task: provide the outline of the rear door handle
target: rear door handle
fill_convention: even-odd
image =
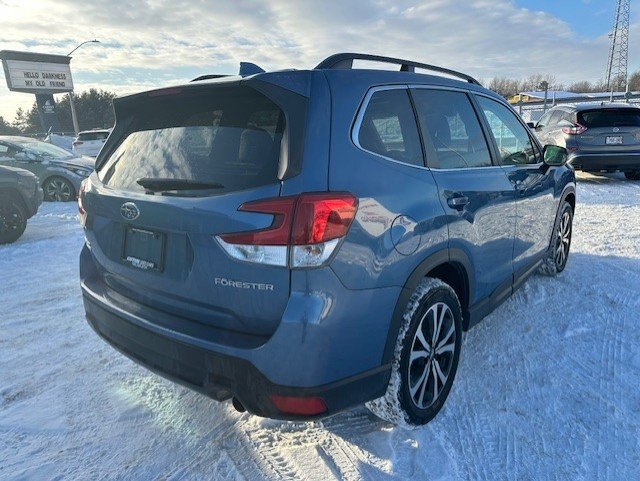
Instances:
[[[458,210],[462,210],[469,202],[469,198],[463,195],[454,195],[456,196],[449,197],[447,200],[448,205],[452,208]]]

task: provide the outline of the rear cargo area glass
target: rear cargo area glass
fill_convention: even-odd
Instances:
[[[610,127],[623,126],[635,126],[640,127],[640,109],[625,109],[601,109],[578,112],[578,123],[588,128]]]
[[[136,181],[140,179],[177,179],[208,184],[219,184],[215,189],[209,189],[208,195],[246,189],[276,182],[282,140],[285,127],[285,114],[275,103],[252,88],[236,86],[195,92],[188,91],[150,97],[136,103],[128,118],[117,120],[131,123],[118,146],[99,169],[98,173],[102,182],[114,188],[131,191],[145,191]]]

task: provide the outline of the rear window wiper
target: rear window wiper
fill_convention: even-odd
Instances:
[[[136,183],[143,187],[148,191],[155,192],[170,191],[189,190],[224,189],[222,184],[214,182],[209,182],[187,179],[163,178],[141,178],[136,180]]]

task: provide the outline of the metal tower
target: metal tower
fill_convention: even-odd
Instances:
[[[626,91],[628,71],[628,44],[629,28],[630,6],[630,0],[617,0],[617,4],[612,33],[609,35],[611,39],[606,75],[607,91]]]

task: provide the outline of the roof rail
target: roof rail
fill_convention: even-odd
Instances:
[[[338,53],[328,57],[318,64],[314,69],[352,69],[354,60],[363,60],[400,65],[400,71],[407,72],[415,72],[415,68],[419,68],[449,75],[465,80],[471,84],[481,85],[476,79],[464,73],[433,65],[395,58],[368,54],[354,53]]]
[[[211,79],[215,79],[220,78],[227,77],[230,75],[224,74],[206,74],[208,75],[203,75],[193,79],[189,82],[194,82]]]

